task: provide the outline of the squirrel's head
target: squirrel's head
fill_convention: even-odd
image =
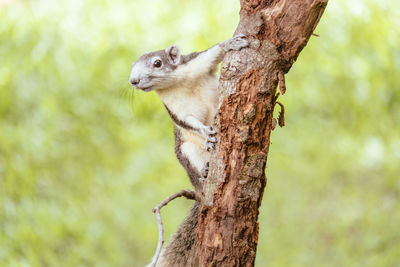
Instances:
[[[174,70],[182,63],[182,59],[180,51],[178,47],[173,44],[166,49],[144,54],[133,64],[129,80],[132,85],[138,89],[148,92],[149,91],[167,88],[173,85],[178,77],[174,77]]]

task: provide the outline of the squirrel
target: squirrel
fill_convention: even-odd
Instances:
[[[215,74],[218,66],[228,51],[237,50],[248,47],[249,43],[243,35],[237,35],[213,46],[205,51],[182,55],[178,46],[172,45],[165,49],[143,54],[133,65],[129,79],[131,85],[145,92],[155,91],[162,101],[174,124],[175,144],[175,152],[178,159],[186,171],[192,184],[197,192],[201,192],[203,183],[208,175],[209,162],[211,150],[215,148],[216,140],[216,132],[211,126],[218,108],[218,79]]]

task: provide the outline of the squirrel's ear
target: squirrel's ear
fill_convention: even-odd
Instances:
[[[167,57],[171,64],[175,65],[179,65],[181,62],[181,54],[179,49],[178,46],[174,45],[172,45],[167,48],[166,49],[165,51],[167,55]]]

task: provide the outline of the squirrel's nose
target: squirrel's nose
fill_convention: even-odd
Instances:
[[[136,86],[138,83],[139,85],[140,79],[131,78],[130,81],[130,83],[134,86]]]

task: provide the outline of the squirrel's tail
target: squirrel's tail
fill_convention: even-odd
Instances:
[[[194,267],[198,266],[198,241],[196,231],[198,223],[198,219],[200,212],[201,207],[200,203],[196,201],[190,210],[187,216],[181,224],[176,232],[172,236],[164,247],[161,252],[160,257],[157,262],[156,267]]]

